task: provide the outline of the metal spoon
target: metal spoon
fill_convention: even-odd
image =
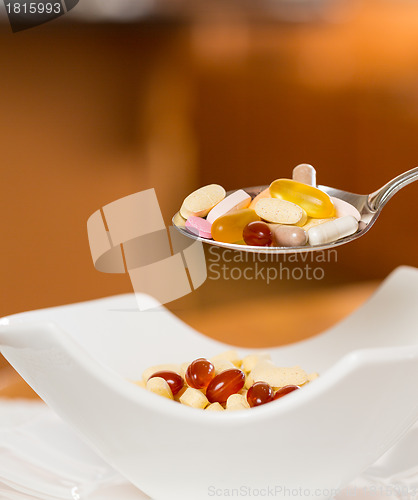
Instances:
[[[374,224],[383,208],[393,195],[397,193],[402,188],[418,179],[418,166],[412,169],[401,174],[390,181],[379,189],[370,194],[362,195],[352,193],[326,186],[320,185],[317,187],[329,195],[343,200],[354,206],[361,213],[361,220],[359,226],[359,230],[354,234],[331,243],[313,246],[309,245],[297,247],[265,247],[224,243],[198,237],[185,229],[185,222],[178,212],[172,219],[173,225],[183,234],[192,239],[220,247],[241,251],[260,253],[282,254],[287,253],[297,253],[313,251],[319,251],[337,247],[355,240],[364,235]],[[269,186],[254,186],[256,187],[244,188],[253,198]],[[234,191],[226,193],[229,194]]]

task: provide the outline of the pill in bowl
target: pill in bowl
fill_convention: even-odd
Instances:
[[[292,179],[279,178],[273,181],[268,188],[262,190],[252,197],[242,188],[227,194],[222,186],[213,184],[202,187],[187,196],[182,205],[179,214],[186,231],[202,238],[225,244],[234,244],[261,247],[273,247],[290,248],[316,246],[332,243],[358,232],[361,216],[357,208],[346,201],[330,196],[316,186],[316,171],[311,165],[301,164],[293,169]]]
[[[241,358],[236,350],[232,350],[221,353],[211,359],[201,358],[181,364],[168,364],[151,367],[143,371],[142,380],[133,383],[158,395],[190,407],[207,411],[241,410],[251,408],[275,401],[292,392],[298,390],[318,377],[317,373],[307,374],[300,366],[290,367],[279,367],[273,364],[268,354],[250,354]]]

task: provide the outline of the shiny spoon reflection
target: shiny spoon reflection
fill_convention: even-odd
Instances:
[[[407,185],[418,180],[418,166],[412,169],[403,173],[391,180],[382,187],[370,194],[362,195],[352,193],[327,186],[319,185],[318,188],[322,190],[332,197],[338,198],[347,202],[354,206],[359,212],[361,216],[358,232],[330,243],[319,245],[308,245],[296,247],[281,247],[275,246],[267,247],[233,244],[220,242],[210,239],[202,238],[189,232],[185,227],[185,222],[178,212],[175,214],[172,220],[173,225],[183,234],[192,239],[216,246],[246,252],[279,254],[307,252],[319,251],[329,249],[351,242],[363,236],[372,226],[379,216],[383,208],[393,195]],[[244,188],[253,198],[269,186],[264,185]],[[234,191],[226,193],[229,194]]]

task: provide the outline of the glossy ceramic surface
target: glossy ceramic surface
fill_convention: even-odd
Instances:
[[[86,439],[103,458],[153,499],[205,499],[217,490],[230,491],[242,487],[257,490],[273,487],[277,498],[288,496],[285,489],[304,489],[304,497],[329,498],[331,489],[342,487],[373,463],[413,425],[418,417],[418,270],[402,267],[391,274],[372,298],[355,313],[323,334],[303,342],[270,350],[274,361],[283,366],[301,365],[309,371],[318,371],[322,374],[318,380],[274,403],[240,412],[204,412],[179,405],[148,392],[128,381],[140,378],[143,369],[157,363],[190,360],[202,356],[211,356],[231,347],[205,337],[182,322],[161,306],[149,311],[139,312],[133,294],[18,314],[0,319],[0,348],[3,355],[51,407]],[[249,350],[239,349],[243,355]]]

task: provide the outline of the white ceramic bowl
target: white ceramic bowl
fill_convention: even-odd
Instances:
[[[3,355],[50,406],[84,436],[103,458],[154,499],[201,499],[226,496],[265,496],[304,498],[329,498],[334,490],[345,485],[379,457],[414,424],[418,416],[418,270],[402,267],[391,274],[372,298],[355,313],[325,333],[303,342],[271,350],[274,361],[283,366],[299,364],[308,370],[321,372],[321,377],[300,391],[290,394],[278,402],[240,412],[205,412],[182,406],[143,390],[126,380],[140,378],[143,368],[166,361],[181,362],[202,356],[211,356],[230,347],[202,336],[163,308],[138,313],[134,294],[112,297],[89,302],[23,313],[0,319],[0,344]]]

